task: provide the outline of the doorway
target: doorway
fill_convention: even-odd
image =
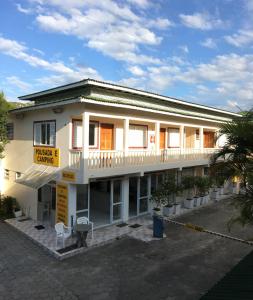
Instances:
[[[44,224],[50,224],[48,225],[53,226],[55,225],[56,211],[56,188],[55,183],[51,183],[53,184],[49,184],[45,185],[38,189],[38,198],[37,217],[38,221],[42,222]]]
[[[129,180],[129,217],[133,217],[148,212],[149,191],[149,177],[150,176],[147,175],[140,177],[130,177]]]
[[[160,149],[163,150],[165,149],[166,139],[166,129],[164,128],[160,128]]]
[[[89,216],[91,221],[94,222],[94,226],[98,227],[111,224],[120,221],[122,218],[122,184],[121,180],[108,180],[92,182],[90,183],[89,200]]]

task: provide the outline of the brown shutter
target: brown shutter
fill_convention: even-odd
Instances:
[[[113,124],[101,124],[100,133],[100,150],[113,150],[114,147],[113,142],[114,137],[113,134],[113,130],[114,128]]]
[[[166,129],[164,128],[160,128],[160,149],[165,149],[165,143]]]

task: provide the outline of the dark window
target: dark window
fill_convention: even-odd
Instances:
[[[6,126],[7,136],[8,140],[13,140],[14,138],[14,124],[12,123],[7,123]]]
[[[90,123],[89,126],[89,146],[96,146],[96,139],[95,134],[96,124],[94,123]]]

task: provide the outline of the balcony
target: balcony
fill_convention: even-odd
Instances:
[[[132,167],[140,166],[156,166],[167,165],[171,163],[181,163],[189,161],[196,161],[196,165],[198,161],[209,160],[211,154],[215,153],[217,150],[217,148],[207,148],[201,149],[189,148],[183,149],[178,148],[174,149],[169,149],[161,150],[160,153],[156,153],[156,151],[148,150],[130,150],[126,153],[123,151],[89,151],[88,162],[88,170],[92,171],[94,170],[121,169],[128,169]],[[82,151],[74,150],[70,150],[69,167],[73,169],[81,169]]]

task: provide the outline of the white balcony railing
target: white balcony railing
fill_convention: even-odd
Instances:
[[[129,150],[127,154],[123,151],[119,151],[115,150],[111,151],[90,151],[88,159],[88,168],[91,170],[97,169],[114,168],[126,167],[136,165],[147,165],[167,163],[171,162],[189,160],[193,160],[208,159],[217,149],[213,148],[195,149],[190,148],[184,149],[180,149],[177,148],[173,149],[167,149],[163,150],[158,155],[155,151],[149,150]],[[70,157],[69,162],[71,168],[79,169],[81,164],[82,152],[75,150],[70,150]]]

